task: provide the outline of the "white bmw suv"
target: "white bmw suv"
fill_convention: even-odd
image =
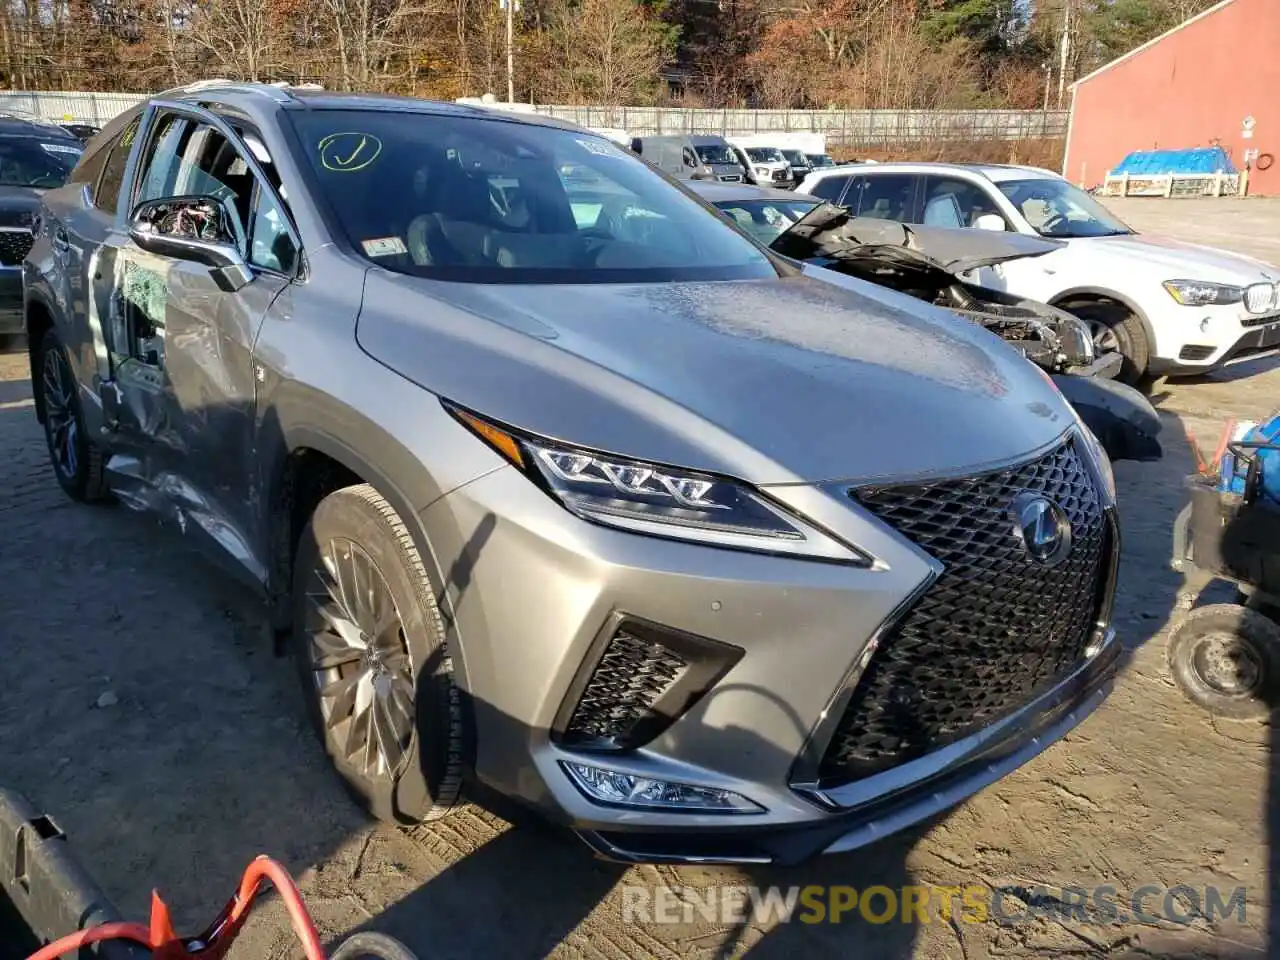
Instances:
[[[1088,194],[1049,170],[1023,166],[916,163],[886,163],[868,167],[816,170],[796,190],[849,208],[856,216],[930,225],[1014,231],[1063,241],[1061,248],[1044,256],[1018,260],[981,269],[965,279],[1064,308],[1089,322],[1100,347],[1119,350],[1126,359],[1120,377],[1130,384],[1163,375],[1197,374],[1280,351],[1280,268],[1234,253],[1155,236],[1141,235],[1117,219]]]

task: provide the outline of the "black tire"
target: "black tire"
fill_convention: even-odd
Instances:
[[[1176,625],[1171,635],[1168,650],[1169,665],[1174,679],[1189,699],[1220,717],[1234,719],[1253,719],[1267,716],[1280,702],[1280,625],[1255,610],[1233,604],[1214,604],[1194,610]]]
[[[339,945],[337,949],[330,954],[330,960],[420,960],[417,956],[399,941],[386,935],[378,933],[363,932],[355,934]]]
[[[102,448],[89,438],[85,429],[78,386],[65,349],[54,330],[50,328],[41,341],[34,389],[40,392],[39,401],[44,414],[44,430],[51,463],[59,484],[69,497],[80,502],[101,502],[111,499],[105,473],[106,455]]]
[[[377,818],[399,824],[421,823],[445,816],[460,798],[467,752],[466,726],[440,615],[418,550],[397,512],[371,486],[364,484],[341,489],[324,497],[309,520],[296,553],[293,581],[293,647],[309,715],[334,765],[352,795]],[[336,598],[331,589],[345,583],[359,584],[346,600]],[[315,659],[325,651],[330,654],[323,670]]]
[[[1123,355],[1124,362],[1116,379],[1130,386],[1146,389],[1151,387],[1156,380],[1148,374],[1151,347],[1142,320],[1125,306],[1111,302],[1088,302],[1068,305],[1064,308],[1089,324],[1094,334],[1095,343],[1099,342],[1098,326],[1115,341],[1113,346]]]

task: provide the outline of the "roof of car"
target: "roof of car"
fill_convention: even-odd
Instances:
[[[284,109],[338,109],[428,114],[438,116],[469,117],[591,133],[586,127],[549,116],[451,102],[422,99],[396,95],[333,91],[318,88],[277,86],[272,84],[207,81],[159,94],[161,98],[168,98],[232,104],[254,103],[261,105],[266,97]]]
[[[1061,179],[1060,175],[1048,169],[1026,165],[1001,164],[953,163],[924,161],[886,161],[865,167],[877,174],[900,173],[935,173],[951,171],[963,171],[980,175],[994,182],[1033,179]],[[816,177],[849,172],[838,167],[825,167],[815,170],[811,176]]]
[[[39,119],[16,116],[0,116],[0,135],[19,136],[36,136],[75,140],[75,136],[58,124]]]
[[[712,203],[758,200],[814,201],[811,197],[791,191],[754,186],[750,184],[690,180],[685,182],[693,191]]]

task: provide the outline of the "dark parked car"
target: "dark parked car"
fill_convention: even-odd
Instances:
[[[412,823],[447,815],[468,778],[572,827],[600,854],[624,861],[783,863],[858,847],[937,814],[1031,759],[1102,703],[1122,654],[1111,620],[1120,545],[1114,478],[1101,445],[1043,374],[997,337],[919,300],[779,256],[628,150],[570,123],[461,105],[231,83],[208,83],[155,96],[110,123],[61,189],[47,193],[24,277],[36,415],[44,425],[54,477],[73,500],[118,499],[166,518],[257,590],[296,665],[312,723],[345,783],[379,817]]]
[[[101,131],[100,127],[91,124],[71,122],[65,122],[59,124],[63,129],[70,133],[83,143],[87,143],[94,136]]]
[[[0,121],[0,337],[21,333],[23,329],[22,293],[22,263],[32,244],[32,227],[43,190],[62,185],[81,156],[82,146],[78,140],[57,126],[25,118],[3,117]]]

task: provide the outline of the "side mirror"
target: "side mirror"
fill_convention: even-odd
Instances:
[[[253,280],[253,274],[240,250],[235,228],[236,214],[225,200],[204,195],[175,197],[144,201],[136,207],[130,220],[130,236],[140,248],[157,255],[208,266],[215,283],[226,292],[235,292]]]
[[[998,214],[992,213],[988,213],[980,215],[973,220],[972,227],[976,229],[999,232],[1004,232],[1007,228],[1004,218]]]

